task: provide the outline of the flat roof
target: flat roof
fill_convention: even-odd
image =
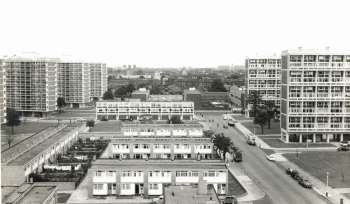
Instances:
[[[207,193],[205,194],[198,194],[198,187],[188,186],[170,186],[164,188],[164,192],[165,204],[218,204],[220,203],[213,189],[209,189]]]
[[[109,168],[131,169],[135,170],[136,169],[155,169],[159,168],[160,169],[177,169],[181,168],[190,169],[195,169],[218,170],[222,170],[226,169],[225,163],[221,160],[199,160],[201,161],[193,160],[174,160],[174,161],[163,159],[165,160],[153,160],[151,159],[147,161],[145,160],[128,160],[106,159],[96,159],[92,164],[92,169]]]
[[[295,54],[302,55],[350,55],[350,50],[341,50],[323,49],[292,49],[290,50],[286,50],[282,51],[282,55],[286,55],[290,54],[291,55]]]
[[[65,127],[65,128],[59,131],[58,133],[54,134],[45,140],[41,143],[38,144],[29,150],[25,152],[14,160],[13,160],[6,165],[10,166],[13,166],[24,165],[31,160],[40,153],[47,149],[48,147],[58,141],[65,136],[76,127]]]
[[[168,136],[160,136],[162,137],[156,136],[151,136],[153,137],[147,136],[136,136],[138,137],[132,136],[120,136],[122,137],[117,137],[111,138],[111,142],[109,143],[120,144],[121,142],[125,142],[129,144],[135,144],[141,142],[145,144],[156,143],[154,142],[161,144],[170,144],[168,143],[177,144],[183,142],[193,144],[201,143],[206,142],[209,144],[213,144],[211,143],[211,139],[210,137],[196,136]]]
[[[33,186],[29,191],[25,193],[24,197],[17,202],[19,204],[38,204],[42,203],[56,190],[56,186]]]
[[[197,123],[192,123],[174,124],[169,124],[151,123],[147,123],[143,124],[139,123],[122,123],[122,128],[133,127],[164,127],[173,128],[171,127],[178,128],[184,127],[193,128],[202,128],[203,126],[201,124]]]

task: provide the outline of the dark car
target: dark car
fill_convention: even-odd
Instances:
[[[223,128],[227,129],[229,127],[227,125],[223,125]]]
[[[341,146],[337,148],[337,151],[349,151],[350,149],[349,147],[345,146]]]
[[[248,145],[256,146],[256,144],[255,139],[248,139],[247,142]]]
[[[287,168],[286,170],[286,174],[291,175],[294,170],[290,168]]]
[[[301,179],[301,181],[300,179],[298,183],[303,187],[306,188],[312,188],[312,185],[310,181],[306,179]]]

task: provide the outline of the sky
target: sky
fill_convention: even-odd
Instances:
[[[110,66],[117,66],[129,64],[134,64],[140,67],[215,67],[219,65],[241,65],[248,56],[280,54],[282,50],[293,49],[300,47],[311,49],[323,49],[327,47],[336,50],[350,50],[350,0],[244,0],[114,0],[22,0],[0,0],[0,54],[5,55],[20,54],[24,52],[35,52],[45,56],[69,56],[84,60],[105,62]]]

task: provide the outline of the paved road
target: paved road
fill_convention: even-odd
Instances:
[[[289,177],[282,169],[272,162],[268,161],[265,157],[265,154],[257,147],[248,146],[244,137],[239,131],[234,128],[230,127],[227,129],[222,129],[223,123],[228,123],[222,119],[222,115],[213,113],[204,113],[204,117],[207,119],[214,119],[215,123],[210,123],[216,132],[223,132],[227,136],[231,137],[235,145],[239,146],[243,153],[243,162],[239,163],[234,163],[234,165],[241,165],[248,175],[256,182],[259,187],[269,195],[275,204],[323,204],[327,202],[312,190],[302,188],[299,184]],[[219,127],[217,130],[217,124],[219,120]]]

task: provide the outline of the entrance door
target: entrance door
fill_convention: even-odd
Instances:
[[[116,193],[117,184],[113,183],[115,184],[112,184],[112,189],[111,194],[115,195]]]
[[[107,184],[108,188],[108,195],[111,195],[112,193],[112,184],[110,183]]]
[[[136,184],[135,187],[135,195],[139,195],[140,193],[140,184]]]

